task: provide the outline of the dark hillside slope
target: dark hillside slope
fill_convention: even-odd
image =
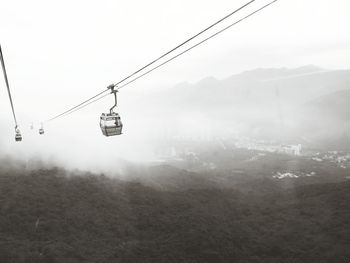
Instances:
[[[306,185],[285,191],[272,185],[270,194],[259,194],[259,185],[254,186],[257,195],[246,194],[234,189],[221,189],[210,186],[206,189],[193,189],[169,191],[156,190],[136,182],[128,182],[95,175],[64,176],[64,171],[57,169],[51,169],[22,173],[18,170],[14,171],[0,172],[0,263],[13,262],[64,262],[68,263],[87,262],[260,262],[350,262],[350,183],[342,183]]]

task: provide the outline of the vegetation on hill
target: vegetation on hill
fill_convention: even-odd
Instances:
[[[263,179],[239,187],[243,189],[216,187],[209,183],[207,187],[197,188],[195,180],[185,189],[166,189],[152,188],[136,181],[124,181],[100,175],[84,174],[66,175],[65,171],[56,168],[36,170],[31,172],[9,169],[0,172],[0,261],[4,263],[57,262],[75,263],[84,262],[245,262],[349,262],[350,256],[350,182],[300,185],[295,188],[286,190],[269,180]]]

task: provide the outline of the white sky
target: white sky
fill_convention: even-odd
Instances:
[[[187,38],[230,12],[249,0],[150,0],[146,1],[136,0],[123,1],[117,0],[62,0],[58,1],[38,0],[27,1],[23,0],[2,1],[0,5],[0,38],[19,121],[23,123],[45,119],[95,94],[148,62]],[[280,0],[274,5],[213,39],[125,89],[120,96],[124,99],[124,106],[132,107],[133,95],[156,89],[173,86],[177,83],[185,81],[196,81],[208,76],[223,78],[241,71],[261,67],[295,67],[312,64],[331,69],[350,68],[350,36],[348,28],[350,24],[350,0]],[[3,80],[0,76],[0,125],[1,138],[7,136],[7,127],[11,125],[11,135],[13,130],[9,104]],[[102,110],[109,108],[110,100],[106,99],[84,115],[88,119],[97,118]],[[234,21],[255,8],[270,1],[257,0],[248,9],[229,20],[226,24]],[[79,121],[72,116],[71,121]]]

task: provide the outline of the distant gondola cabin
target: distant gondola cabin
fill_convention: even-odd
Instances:
[[[19,130],[16,130],[15,141],[22,141],[22,136]]]

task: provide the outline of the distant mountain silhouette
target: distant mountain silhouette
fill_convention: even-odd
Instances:
[[[298,75],[316,73],[323,72],[326,70],[325,69],[312,65],[306,65],[308,66],[304,66],[292,69],[284,68],[260,68],[243,72],[242,73],[231,76],[231,78],[239,77],[245,76],[249,78],[254,78],[260,80],[267,80],[277,78],[288,77],[292,77]]]
[[[308,102],[320,97],[334,92],[340,90],[350,89],[350,70],[327,70],[314,66],[310,65],[293,69],[281,68],[256,69],[233,75],[228,78],[220,80],[212,77],[205,78],[196,83],[183,82],[175,86],[171,89],[165,90],[156,96],[157,103],[173,109],[180,109],[184,111],[198,110],[205,113],[229,112],[230,115],[238,110],[246,109],[253,112],[262,110],[275,110],[279,107],[286,108],[297,108]]]
[[[158,105],[161,111],[152,113],[152,117],[159,114],[159,118],[172,119],[171,126],[176,122],[178,126],[186,126],[183,121],[195,123],[199,115],[201,119],[197,126],[205,123],[203,129],[213,125],[208,122],[221,122],[230,127],[235,126],[235,130],[247,135],[252,131],[256,134],[274,136],[282,133],[287,137],[298,137],[312,134],[315,129],[321,129],[322,137],[346,132],[349,120],[350,88],[350,70],[327,70],[311,65],[292,69],[284,68],[261,68],[243,72],[221,80],[211,77],[205,78],[196,83],[183,82],[171,88],[154,95],[146,102],[152,105]]]

